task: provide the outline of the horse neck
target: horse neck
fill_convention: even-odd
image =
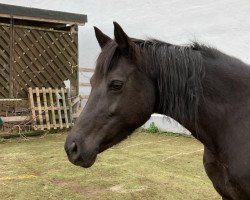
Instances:
[[[202,57],[197,51],[193,51],[190,47],[183,47],[156,42],[154,46],[149,46],[148,50],[144,52],[143,58],[140,65],[147,74],[148,74],[155,86],[156,95],[155,112],[169,116],[177,121],[187,128],[187,125],[192,124],[196,127],[196,123],[199,97],[200,97],[199,91],[201,90],[201,79],[203,75]]]
[[[203,78],[201,74],[197,73],[194,75],[199,75],[198,79],[202,79],[201,84],[202,92],[198,88],[194,88],[199,90],[199,99],[197,107],[198,109],[196,114],[195,105],[192,105],[194,109],[192,112],[187,113],[187,115],[192,114],[189,119],[184,115],[181,116],[174,111],[181,109],[178,111],[185,113],[187,107],[181,105],[180,109],[176,103],[177,108],[170,111],[162,107],[156,107],[155,112],[169,116],[176,120],[191,132],[193,136],[203,143],[204,145],[212,150],[217,149],[219,145],[218,143],[219,139],[227,125],[228,116],[233,116],[237,110],[236,110],[239,99],[243,99],[247,96],[250,97],[250,84],[249,80],[250,74],[250,67],[238,60],[222,54],[222,58],[208,58],[203,55],[202,60],[203,64],[204,76]],[[166,100],[165,95],[164,98],[159,90],[158,78],[153,69],[153,76],[157,93],[156,106],[163,100]],[[168,87],[162,86],[166,89],[165,92],[168,96]],[[187,103],[195,104],[197,101],[189,102],[187,100]],[[173,99],[170,98],[168,103],[172,103]],[[150,68],[156,68],[159,66],[150,66]],[[186,97],[184,96],[179,96],[179,99]],[[188,81],[188,79],[184,79],[184,81]]]
[[[198,132],[193,129],[193,135],[198,139],[204,144],[211,149],[217,149],[221,148],[220,145],[225,138],[224,136],[225,132],[232,124],[232,118],[240,113],[240,109],[244,109],[245,106],[250,99],[250,83],[249,79],[250,75],[250,67],[245,64],[237,59],[224,55],[225,56],[217,59],[207,58],[204,59],[204,63],[205,75],[203,81],[202,79],[203,96],[202,100],[199,103],[199,109],[198,118],[199,127]]]

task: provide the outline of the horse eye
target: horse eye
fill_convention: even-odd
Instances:
[[[123,86],[123,82],[118,80],[113,80],[115,81],[111,81],[110,85],[109,83],[109,88],[112,90],[117,91],[121,90],[122,86]]]

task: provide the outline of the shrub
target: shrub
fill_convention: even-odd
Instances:
[[[149,128],[146,129],[146,132],[151,133],[159,133],[160,132],[158,128],[153,121],[152,123],[151,121]]]

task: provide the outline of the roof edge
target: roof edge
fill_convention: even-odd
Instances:
[[[0,3],[0,17],[3,17],[12,18],[37,21],[42,21],[54,23],[70,24],[74,24],[83,25],[87,22],[87,15],[58,11],[35,8],[25,7],[13,5],[3,4]]]

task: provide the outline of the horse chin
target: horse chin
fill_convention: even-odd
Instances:
[[[89,168],[95,163],[97,155],[95,155],[95,157],[93,159],[89,160],[87,162],[83,162],[79,164],[81,165],[78,165],[84,168]]]
[[[75,165],[78,166],[85,168],[89,168],[90,167],[95,163],[97,155],[97,152],[96,152],[92,154],[90,158],[89,156],[86,160],[86,157],[84,160],[81,156],[79,159],[75,160],[69,159],[70,162]]]

